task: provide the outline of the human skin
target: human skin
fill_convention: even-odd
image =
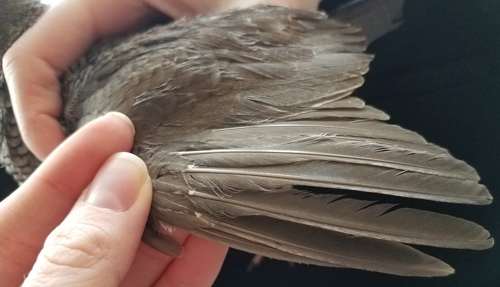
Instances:
[[[35,266],[28,277],[26,286],[69,286],[68,278],[82,275],[82,279],[72,286],[211,286],[221,268],[227,250],[225,246],[205,240],[178,229],[172,235],[184,245],[185,251],[182,258],[175,259],[158,252],[139,240],[143,230],[149,206],[147,195],[142,201],[144,206],[136,211],[134,228],[125,225],[119,230],[112,230],[117,237],[124,229],[130,238],[129,247],[122,252],[111,252],[110,262],[118,262],[116,266],[109,264],[93,268],[97,271],[95,276],[77,272],[82,269],[75,262],[54,268],[54,263],[44,259],[43,245],[50,246],[54,243],[50,234],[60,226],[72,226],[77,230],[79,225],[71,225],[80,217],[72,215],[71,211],[80,210],[82,193],[105,162],[116,152],[131,150],[133,139],[132,130],[112,117],[97,120],[78,132],[67,141],[59,121],[62,110],[59,79],[63,72],[82,56],[95,41],[108,36],[123,33],[144,24],[161,12],[175,19],[261,4],[279,5],[316,11],[319,1],[281,0],[240,1],[220,0],[209,1],[197,0],[186,1],[174,0],[66,0],[48,10],[35,25],[16,41],[2,59],[3,68],[15,113],[23,139],[27,145],[39,159],[46,160],[31,179],[0,204],[0,273],[4,286],[19,286],[27,273]],[[52,274],[53,281],[42,282],[36,280],[41,271],[60,270]],[[99,274],[106,274],[110,267],[115,270],[114,282],[99,280]],[[103,145],[101,138],[111,139]],[[78,251],[79,245],[68,244]],[[120,250],[121,245],[117,244],[115,249]]]
[[[136,156],[127,153],[115,154],[132,148],[134,134],[131,122],[122,115],[111,114],[98,119],[85,126],[61,144],[23,185],[0,204],[0,277],[4,286],[29,286],[211,286],[219,271],[228,248],[178,230],[174,235],[185,247],[184,257],[176,259],[163,255],[140,241],[148,215],[152,196],[152,188],[145,164]],[[96,189],[104,193],[104,197],[92,197]],[[126,161],[132,162],[127,169]]]
[[[238,1],[222,0],[205,1],[201,0],[182,1],[175,0],[66,0],[47,11],[36,24],[17,40],[6,53],[3,59],[3,68],[11,96],[14,110],[23,139],[31,151],[41,160],[45,159],[55,147],[63,141],[65,136],[59,121],[62,110],[62,103],[60,95],[60,75],[82,56],[96,40],[112,35],[123,33],[144,24],[160,12],[176,19],[183,17],[191,17],[196,15],[246,7],[258,4],[278,5],[310,10],[316,10],[320,0],[242,0]]]

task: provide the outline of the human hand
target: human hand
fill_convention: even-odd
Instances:
[[[114,113],[96,120],[83,127],[59,146],[23,185],[0,204],[0,277],[4,286],[29,286],[180,286],[180,282],[190,286],[211,286],[221,267],[227,247],[193,236],[188,237],[185,231],[177,231],[174,235],[185,247],[184,257],[173,259],[162,254],[140,241],[150,208],[152,193],[151,183],[144,163],[132,154],[118,152],[131,150],[134,133],[130,120],[120,114]],[[88,191],[81,194],[88,185]]]
[[[150,19],[159,11],[176,19],[181,17],[246,7],[258,4],[278,5],[311,10],[316,10],[320,0],[215,0],[211,1],[199,0],[182,1],[175,0],[66,0],[47,11],[35,25],[29,30],[8,50],[3,59],[4,72],[11,95],[14,110],[23,139],[30,150],[41,160],[45,159],[55,147],[61,143],[65,137],[59,121],[62,110],[59,77],[88,50],[91,44],[101,38],[129,30]]]
[[[245,7],[257,4],[273,4],[315,10],[319,0],[300,1],[296,0],[267,0],[239,1],[217,0],[208,3],[202,0],[180,1],[142,0],[121,0],[117,6],[118,0],[66,0],[45,13],[38,23],[25,33],[6,54],[2,62],[14,109],[23,140],[35,155],[43,161],[65,138],[59,120],[62,110],[59,77],[97,40],[113,34],[119,34],[143,23],[160,11],[174,18]],[[118,136],[105,145],[101,140],[94,140],[81,136],[82,141],[72,140],[63,146],[75,146],[82,152],[73,154],[73,158],[65,158],[60,155],[46,163],[38,170],[44,170],[55,164],[51,170],[45,172],[52,180],[44,184],[36,175],[0,205],[0,276],[6,286],[18,286],[32,267],[45,239],[69,212],[83,189],[107,158],[116,152],[129,150],[131,146],[123,147],[124,142],[131,145],[132,141],[123,141]],[[175,260],[158,252],[141,242],[131,267],[122,282],[122,286],[142,286],[170,284],[177,282],[189,282],[194,286],[209,286],[220,269],[227,247],[204,240],[177,229],[173,235],[185,248],[184,257]],[[100,276],[96,273],[86,279],[94,278],[99,285]],[[88,160],[101,160],[89,165]],[[85,280],[81,279],[81,285],[90,284]],[[63,179],[72,181],[67,183],[59,183]],[[85,165],[71,166],[82,161]],[[86,209],[74,207],[75,212]],[[121,248],[117,245],[116,250],[132,250]],[[73,182],[76,174],[80,181]],[[89,207],[79,202],[77,206]],[[53,189],[51,181],[57,184]],[[116,130],[110,129],[112,135]],[[43,187],[35,189],[38,184]],[[66,165],[72,169],[65,169]]]

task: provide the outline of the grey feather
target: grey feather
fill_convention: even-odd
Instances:
[[[325,231],[289,222],[269,218],[265,219],[254,217],[245,217],[237,219],[227,218],[217,219],[219,229],[223,232],[250,241],[263,244],[281,251],[324,262],[322,265],[330,264],[339,267],[357,268],[406,276],[443,276],[453,273],[453,269],[446,264],[436,259],[405,245],[383,240],[352,236],[331,231]],[[295,234],[293,237],[287,236],[291,233]]]
[[[426,211],[406,208],[393,209],[395,205],[387,204],[376,204],[372,201],[366,201],[348,198],[343,195],[321,195],[295,190],[287,190],[275,192],[254,191],[248,192],[233,192],[227,196],[222,197],[212,193],[195,192],[191,191],[190,196],[200,198],[192,200],[196,203],[200,202],[203,207],[213,214],[228,214],[232,218],[243,216],[264,216],[358,236],[375,238],[413,244],[452,248],[485,249],[491,247],[493,243],[488,232],[483,228],[475,223],[454,217]],[[412,224],[408,224],[411,220]]]
[[[359,28],[336,20],[328,20],[325,14],[274,7],[261,6],[161,25],[129,35],[102,41],[63,76],[62,87],[64,111],[61,121],[68,134],[95,118],[110,111],[121,111],[132,119],[137,131],[133,152],[146,161],[154,190],[150,216],[143,240],[154,248],[173,256],[181,256],[182,248],[166,231],[171,225],[234,247],[280,259],[325,266],[357,268],[408,276],[442,276],[454,272],[448,265],[405,244],[417,244],[451,248],[486,249],[494,244],[485,228],[466,220],[437,213],[365,200],[361,194],[351,194],[351,190],[402,197],[459,203],[488,204],[492,199],[473,168],[452,156],[444,149],[428,143],[421,135],[383,122],[389,116],[351,95],[361,85],[373,56],[364,53],[366,38]],[[39,164],[22,142],[9,101],[5,99],[0,113],[1,155],[10,172],[22,183]],[[310,191],[298,191],[296,185],[340,189],[343,196],[314,194]],[[0,92],[7,95],[7,90],[0,85]]]
[[[285,165],[263,166],[233,168],[227,167],[221,168],[189,167],[183,172],[193,180],[188,180],[189,185],[196,187],[198,182],[210,181],[212,184],[230,189],[242,190],[247,185],[258,185],[265,189],[275,189],[285,184],[294,185],[301,185],[363,191],[367,192],[447,202],[477,204],[489,204],[492,198],[484,186],[468,180],[460,180],[427,174],[423,175],[415,172],[379,167],[345,163],[322,162],[312,161],[305,161]]]
[[[404,0],[352,0],[332,12],[332,17],[344,21],[363,28],[363,30],[367,36],[367,41],[370,43],[390,32],[398,28],[402,23]]]

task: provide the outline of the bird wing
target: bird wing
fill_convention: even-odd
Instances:
[[[129,115],[138,130],[134,151],[147,163],[155,192],[149,223],[143,240],[160,250],[175,257],[181,254],[183,246],[173,243],[166,230],[173,225],[237,248],[277,258],[321,265],[351,267],[402,275],[425,276],[447,275],[453,271],[449,266],[402,243],[459,248],[484,249],[494,244],[487,230],[473,222],[441,214],[370,201],[351,195],[352,190],[370,193],[457,203],[488,204],[492,198],[472,167],[452,157],[446,150],[428,143],[416,133],[383,122],[389,116],[350,94],[362,84],[372,56],[365,54],[364,37],[358,28],[326,18],[325,14],[262,6],[253,8],[177,22],[96,47],[76,69],[80,72],[66,79],[66,127],[76,127],[109,110],[119,110]],[[340,189],[339,194],[322,195],[302,190],[311,187]]]

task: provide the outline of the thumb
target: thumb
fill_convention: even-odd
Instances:
[[[63,222],[48,237],[40,254],[32,270],[22,286],[118,286],[129,269],[138,248],[150,208],[152,193],[151,182],[144,162],[134,155],[127,153],[118,153],[113,156],[103,165],[90,186],[87,194],[83,195]]]

